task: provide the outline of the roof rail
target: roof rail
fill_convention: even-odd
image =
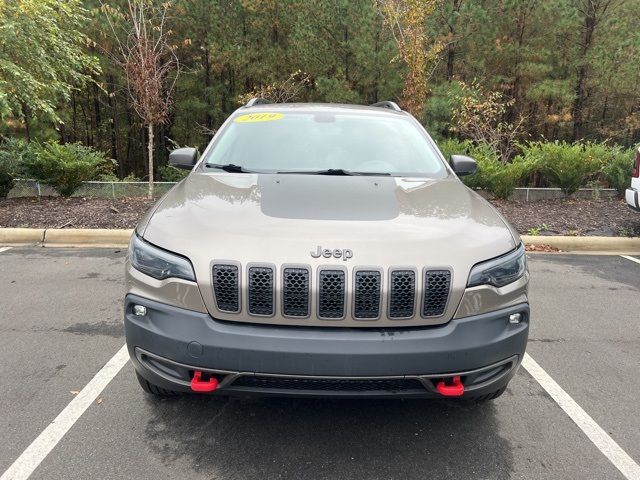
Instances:
[[[255,97],[251,99],[243,106],[246,107],[251,107],[256,105],[265,104],[269,104],[273,103],[272,101],[261,97]]]
[[[377,107],[390,109],[396,111],[401,111],[403,110],[399,107],[397,103],[390,101],[381,101],[370,105],[373,107]]]

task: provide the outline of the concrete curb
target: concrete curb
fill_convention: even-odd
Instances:
[[[531,236],[523,235],[521,238],[525,244],[540,245],[548,245],[559,249],[565,252],[591,252],[621,254],[640,254],[640,237],[603,237],[553,236]]]
[[[36,245],[54,247],[107,247],[122,248],[127,246],[133,229],[37,229],[15,228],[0,228],[0,245]],[[640,237],[588,237],[566,236],[529,236],[523,235],[522,239],[525,244],[540,245],[548,245],[559,249],[565,252],[584,252],[640,254]]]
[[[38,229],[16,228],[0,228],[0,246],[4,245],[11,246],[24,246],[33,245],[53,247],[96,247],[121,248],[127,246],[131,235],[133,231],[132,229]]]
[[[8,246],[19,245],[32,245],[41,243],[44,239],[45,229],[17,228],[0,228],[0,246],[4,245]]]
[[[110,246],[117,247],[127,247],[133,230],[125,229],[46,229],[44,235],[43,246],[54,246],[58,247],[67,246],[100,247]]]

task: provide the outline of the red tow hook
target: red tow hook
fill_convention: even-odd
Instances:
[[[436,389],[441,395],[448,397],[459,397],[463,395],[464,391],[464,386],[461,381],[460,376],[454,376],[452,380],[452,385],[446,385],[445,381],[441,381],[437,384]]]
[[[202,381],[203,372],[196,370],[194,374],[190,384],[192,391],[197,392],[212,392],[216,390],[218,386],[218,381],[215,377],[211,376],[208,381]]]

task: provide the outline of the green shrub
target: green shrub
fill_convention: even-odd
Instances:
[[[70,196],[81,186],[82,182],[94,179],[114,171],[114,162],[108,159],[104,153],[82,145],[78,143],[63,145],[53,142],[42,144],[33,144],[33,154],[24,159],[24,166],[27,174],[43,183],[52,186],[61,196]]]
[[[13,171],[10,165],[0,156],[0,198],[6,198],[9,193],[14,186],[14,176]]]
[[[486,189],[499,198],[507,198],[517,186],[523,185],[533,172],[537,172],[543,182],[562,189],[566,194],[572,194],[580,188],[591,185],[602,186],[603,181],[622,195],[629,184],[634,158],[634,151],[630,151],[618,146],[595,142],[581,143],[551,142],[533,142],[517,145],[523,153],[515,157],[511,163],[503,165],[497,156],[488,145],[476,145],[469,140],[445,139],[438,144],[447,161],[453,153],[474,157],[478,164],[478,173],[461,179],[470,187]]]
[[[626,189],[630,184],[634,161],[634,150],[626,150],[616,146],[610,149],[610,155],[606,160],[602,170],[603,177],[611,188],[615,188],[620,195],[624,195]]]
[[[29,147],[27,143],[21,140],[9,138],[0,145],[0,198],[5,198],[8,194],[15,184],[14,179],[21,175],[21,167],[26,156],[29,155]]]
[[[463,178],[463,182],[473,188],[482,188],[487,190],[496,197],[502,199],[507,199],[513,193],[514,189],[522,184],[523,179],[529,175],[532,169],[531,163],[521,156],[516,157],[511,163],[504,164],[498,160],[497,154],[479,156],[476,149],[475,157],[478,164],[478,173]]]
[[[533,163],[520,156],[515,158],[511,163],[503,164],[496,153],[487,144],[475,145],[470,141],[466,140],[446,139],[438,144],[447,161],[452,154],[466,155],[475,159],[478,165],[477,173],[461,178],[468,187],[476,189],[480,188],[488,191],[498,198],[506,199],[513,193],[514,189],[520,185],[525,177],[529,175],[533,167]]]
[[[604,161],[603,156],[604,149],[602,144],[596,144],[592,143],[584,144],[561,142],[543,142],[539,141],[526,144],[520,146],[527,161],[545,177],[552,186],[561,188],[565,194],[570,195],[574,193],[581,187],[597,176],[601,169]]]
[[[450,159],[451,155],[459,154],[464,155],[468,155],[468,151],[473,147],[473,143],[469,140],[460,140],[453,138],[448,138],[437,142],[438,146],[443,155],[448,162]]]
[[[477,163],[477,171],[472,175],[462,177],[463,182],[471,188],[480,188],[492,191],[495,184],[494,179],[503,165],[499,161],[497,154],[487,145],[480,145],[476,146],[470,143],[467,149],[461,154],[467,155],[475,159]]]
[[[190,171],[179,169],[170,165],[166,165],[159,167],[158,172],[159,177],[160,181],[169,182],[178,182],[185,178]]]

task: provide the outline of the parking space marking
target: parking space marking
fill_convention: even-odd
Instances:
[[[8,250],[12,248],[13,247],[0,247],[0,253],[1,253]]]
[[[598,448],[628,480],[640,480],[640,467],[563,389],[553,379],[531,356],[525,353],[522,364],[528,372],[543,388]]]
[[[640,264],[640,259],[635,258],[635,257],[624,255],[620,255],[621,257]]]
[[[93,378],[62,411],[25,450],[1,476],[0,480],[24,480],[28,478],[87,409],[127,362],[129,358],[127,347],[124,345],[102,368]]]

